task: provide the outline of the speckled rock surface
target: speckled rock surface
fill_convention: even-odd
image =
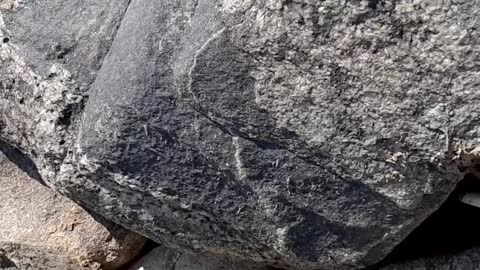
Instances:
[[[354,0],[350,1],[228,0],[123,1],[119,0],[67,2],[56,0],[24,2],[11,0],[2,2],[2,37],[0,73],[0,137],[4,143],[17,147],[31,160],[46,183],[83,205],[161,243],[180,249],[249,259],[259,263],[305,269],[341,269],[360,268],[380,260],[403,238],[444,201],[455,185],[478,159],[480,134],[478,13],[480,5],[477,1]]]
[[[0,153],[0,249],[5,250],[8,258],[24,269],[100,269],[108,270],[116,269],[134,258],[141,250],[145,241],[144,238],[99,218],[95,219],[79,206],[49,189],[32,180],[11,163]],[[29,268],[24,267],[29,264]]]
[[[78,265],[78,261],[72,259],[67,256],[63,256],[56,252],[52,252],[44,248],[26,245],[22,245],[11,243],[0,242],[0,253],[2,253],[7,262],[5,269],[0,266],[1,270],[91,270],[92,267]]]

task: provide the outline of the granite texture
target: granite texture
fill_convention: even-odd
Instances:
[[[0,27],[4,43],[0,48],[0,138],[3,143],[15,147],[32,163],[45,183],[84,206],[158,242],[187,252],[206,253],[249,260],[261,264],[302,269],[357,269],[380,261],[410,232],[443,203],[456,184],[478,161],[480,133],[478,12],[480,5],[477,1],[343,0],[270,0],[74,1],[46,0],[28,1],[2,1]]]
[[[144,238],[108,221],[96,215],[92,215],[68,199],[43,186],[30,178],[9,161],[0,152],[0,254],[6,257],[24,270],[56,269],[115,270],[132,260],[140,253],[145,242]]]

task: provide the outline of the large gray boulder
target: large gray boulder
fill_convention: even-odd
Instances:
[[[222,0],[142,1],[138,0],[78,1],[45,0],[27,2],[10,0],[2,2],[0,26],[4,43],[0,49],[0,137],[5,148],[13,146],[23,153],[16,155],[20,165],[35,173],[49,185],[83,205],[129,228],[171,247],[196,252],[218,254],[283,267],[337,269],[359,268],[377,262],[441,204],[479,157],[479,68],[478,15],[480,3],[475,1],[360,0],[356,1]]]

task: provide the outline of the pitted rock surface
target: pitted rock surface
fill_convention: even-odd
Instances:
[[[357,0],[353,1],[228,0],[122,1],[78,1],[74,3],[48,0],[44,9],[38,8],[39,1],[6,1],[12,5],[2,5],[2,39],[7,42],[1,46],[0,139],[20,149],[35,165],[46,183],[79,203],[161,243],[178,249],[252,260],[258,263],[295,268],[348,269],[360,268],[380,260],[424,219],[442,204],[455,185],[478,159],[479,123],[478,15],[480,4],[474,1]]]

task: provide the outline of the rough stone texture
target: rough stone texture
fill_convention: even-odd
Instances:
[[[128,0],[109,0],[105,1],[87,0],[68,2],[57,0],[35,0],[31,1],[1,0],[0,5],[0,41],[4,41],[0,49],[0,107],[2,111],[0,125],[3,140],[10,142],[29,154],[37,164],[42,176],[54,179],[73,139],[71,135],[76,117],[82,109],[87,97],[85,93],[88,89],[102,63],[102,59],[107,53],[119,24],[128,4]]]
[[[150,252],[128,269],[131,270],[162,270],[166,269],[173,270],[244,270],[255,270],[253,269],[262,270],[258,268],[244,264],[232,262],[230,261],[202,255],[193,255],[176,251],[165,247],[158,247]]]
[[[0,249],[7,249],[7,257],[16,263],[23,265],[30,265],[30,269],[78,269],[85,266],[81,269],[115,269],[131,260],[140,252],[145,241],[144,238],[101,219],[96,220],[80,207],[71,201],[55,193],[49,189],[32,180],[11,163],[0,153]]]
[[[382,268],[379,270],[475,270],[479,269],[480,261],[480,250],[477,248],[464,251],[457,254],[446,254],[442,256],[438,256],[429,258],[424,258],[402,263],[393,264]]]
[[[70,258],[66,257],[54,252],[50,252],[42,248],[34,247],[26,245],[22,245],[11,243],[6,243],[2,242],[0,245],[1,251],[8,262],[6,269],[0,266],[0,269],[11,270],[89,270],[93,268],[89,267],[84,267],[80,265],[75,261]]]
[[[78,202],[156,241],[179,249],[238,257],[272,265],[306,269],[312,268],[339,269],[359,268],[381,260],[395,245],[442,203],[466,171],[478,160],[480,135],[479,42],[479,1],[343,0],[254,0],[90,1],[47,1],[27,1],[2,1],[2,39],[9,42],[0,47],[0,112],[0,137],[4,144],[13,145],[35,164],[42,179],[49,185]]]

